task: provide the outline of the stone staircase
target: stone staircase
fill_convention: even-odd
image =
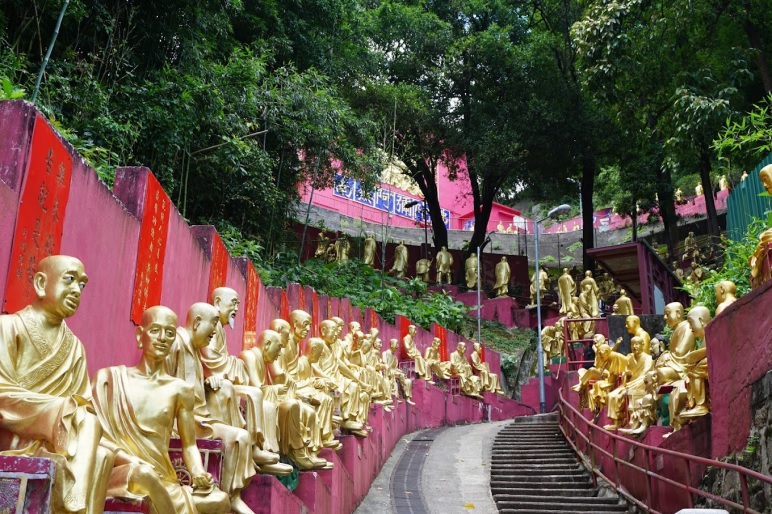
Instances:
[[[513,423],[502,429],[494,440],[491,461],[491,491],[500,512],[516,514],[582,513],[628,513],[628,506],[615,498],[599,497],[585,468],[579,464],[576,455],[567,443],[559,429],[557,414],[550,414],[516,418]]]

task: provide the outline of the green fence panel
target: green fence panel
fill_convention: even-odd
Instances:
[[[767,219],[767,211],[772,210],[772,198],[758,196],[764,189],[758,175],[759,170],[765,166],[772,163],[772,152],[749,174],[745,180],[736,185],[728,197],[727,202],[727,236],[734,241],[740,241],[746,232],[748,226],[753,218]]]

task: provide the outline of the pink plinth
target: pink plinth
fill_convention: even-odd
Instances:
[[[481,401],[466,396],[460,395],[461,396],[448,397],[446,404],[446,424],[451,426],[461,424],[480,422],[487,419],[487,409],[485,404]]]
[[[23,507],[23,512],[50,512],[52,486],[55,473],[55,464],[51,459],[39,458],[0,456],[0,499],[0,512],[17,512],[17,507],[22,501]]]
[[[242,498],[253,511],[257,514],[273,514],[277,513],[288,514],[306,514],[308,510],[298,497],[293,494],[273,476],[263,475],[256,475],[252,480],[249,486],[242,490]]]
[[[484,395],[485,401],[490,407],[490,421],[499,421],[521,416],[533,415],[539,411],[529,406],[524,405],[508,397],[492,393],[486,392]]]
[[[322,471],[307,471],[299,473],[299,481],[298,485],[293,494],[312,512],[318,513],[333,512],[332,507],[332,493],[330,487],[322,478],[322,474],[332,473],[332,469]]]
[[[345,468],[341,459],[338,454],[330,450],[323,450],[320,454],[321,457],[326,459],[334,464],[334,469],[320,473],[320,477],[330,490],[331,494],[331,510],[328,512],[337,513],[348,513],[353,512],[355,503],[351,491],[353,491],[354,483],[351,477]]]

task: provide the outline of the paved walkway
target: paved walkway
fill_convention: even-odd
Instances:
[[[489,468],[492,445],[497,432],[511,421],[497,422],[426,430],[406,435],[397,445],[375,481],[363,502],[355,512],[359,514],[427,514],[488,513],[497,512],[489,487]]]

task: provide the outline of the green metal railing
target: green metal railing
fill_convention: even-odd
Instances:
[[[752,218],[766,219],[768,211],[772,210],[772,198],[758,196],[764,189],[758,176],[759,169],[772,163],[772,152],[764,158],[747,178],[735,186],[727,200],[727,236],[734,241],[740,241],[746,232]]]

